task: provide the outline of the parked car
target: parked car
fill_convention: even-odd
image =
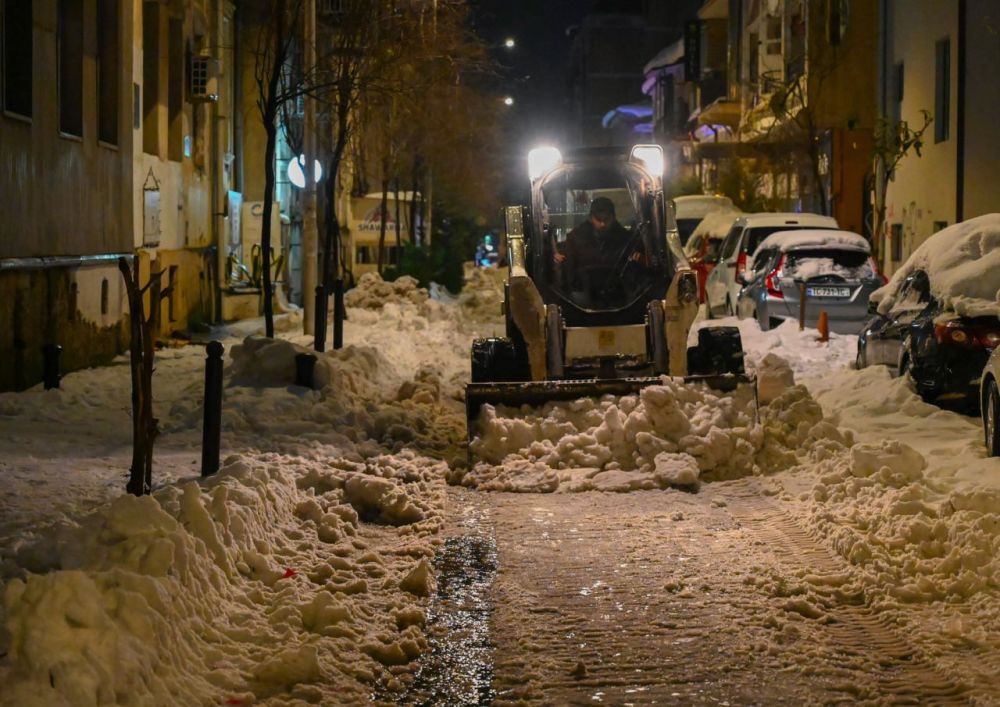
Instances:
[[[787,320],[798,320],[801,306],[801,293],[805,294],[805,325],[816,327],[821,311],[827,313],[830,330],[839,333],[858,333],[868,317],[869,296],[886,283],[872,258],[868,241],[860,235],[849,231],[825,229],[784,231],[772,234],[762,241],[755,252],[752,267],[743,274],[745,284],[739,292],[736,307],[739,318],[755,318],[763,331],[775,327]]]
[[[1000,456],[1000,387],[1000,348],[995,348],[983,372],[980,387],[981,414],[984,427],[985,444],[989,456]]]
[[[672,200],[675,210],[675,214],[681,246],[685,247],[692,234],[701,221],[709,214],[717,211],[738,212],[730,198],[719,195],[686,195],[677,197]]]
[[[708,276],[718,261],[723,241],[731,229],[733,221],[742,213],[737,211],[717,211],[708,214],[701,220],[688,240],[684,248],[684,252],[692,269],[697,273],[699,288],[699,302],[705,302],[705,287]]]
[[[859,368],[872,365],[885,365],[900,375],[910,374],[918,392],[925,400],[972,409],[979,406],[984,368],[1000,342],[1000,214],[990,214],[951,226],[935,234],[921,245],[895,274],[887,286],[872,296],[878,307],[859,335],[857,362]]]
[[[831,217],[814,214],[784,213],[758,213],[743,215],[737,218],[723,244],[718,264],[706,278],[706,309],[709,317],[735,314],[735,305],[738,294],[743,285],[743,275],[759,244],[771,234],[782,231],[807,229],[839,229],[837,222]]]

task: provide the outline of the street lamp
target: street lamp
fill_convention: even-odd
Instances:
[[[516,40],[512,37],[507,37],[504,41],[503,46],[508,49],[513,49],[516,45]]]
[[[506,106],[512,106],[514,103],[514,98],[509,95],[504,97],[503,102]]]

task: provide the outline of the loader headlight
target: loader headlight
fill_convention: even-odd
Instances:
[[[644,145],[637,145],[632,148],[630,160],[641,162],[653,175],[660,176],[664,175],[665,161],[663,151],[659,145],[653,144],[648,144]]]
[[[562,163],[562,159],[560,151],[554,147],[540,147],[531,150],[528,154],[528,163],[529,179],[533,182]]]
[[[678,284],[678,297],[681,303],[685,305],[697,302],[698,296],[698,287],[697,278],[694,272],[687,271],[681,274],[681,278]]]

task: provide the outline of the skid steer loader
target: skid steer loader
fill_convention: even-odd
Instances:
[[[736,327],[712,327],[699,330],[698,345],[687,347],[688,334],[698,310],[698,283],[681,250],[675,220],[662,193],[663,153],[658,145],[637,145],[631,149],[609,148],[580,149],[564,155],[554,148],[539,148],[528,155],[532,205],[504,207],[508,269],[504,306],[507,336],[474,340],[471,349],[472,376],[465,392],[469,442],[473,440],[480,410],[483,404],[517,406],[609,394],[626,395],[661,382],[661,375],[680,377],[726,391],[751,382],[745,374],[741,339]],[[626,246],[586,272],[566,272],[571,261],[557,259],[572,228],[588,218],[590,205],[597,196],[612,200],[619,223],[628,230]],[[641,258],[629,257],[639,250]]]

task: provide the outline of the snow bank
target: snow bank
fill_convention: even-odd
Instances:
[[[422,304],[430,298],[427,289],[419,287],[418,281],[411,276],[404,275],[391,282],[385,282],[377,272],[367,272],[362,275],[354,288],[345,293],[344,303],[348,307],[355,307],[369,309],[381,309],[385,304],[390,302],[395,303],[408,302],[415,304]]]
[[[871,296],[873,300],[879,302],[879,312],[885,314],[892,308],[897,292],[906,278],[915,271],[922,270],[927,273],[932,293],[938,300],[961,316],[1000,316],[1000,214],[987,214],[943,229],[926,240],[894,274],[889,283]]]
[[[441,465],[406,453],[357,463],[334,460],[322,463],[271,454],[230,456],[219,474],[206,481],[166,487],[149,497],[122,496],[83,520],[78,527],[46,541],[53,563],[51,571],[8,582],[4,597],[9,635],[9,653],[3,679],[5,704],[245,704],[277,696],[301,702],[366,702],[373,681],[420,654],[427,646],[419,628],[424,616],[417,597],[427,593],[426,558],[431,555],[444,501]]]

